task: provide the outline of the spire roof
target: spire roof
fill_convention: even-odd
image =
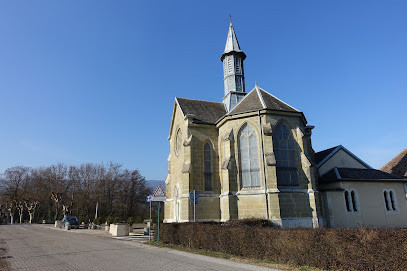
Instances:
[[[225,49],[224,53],[228,53],[233,51],[238,52],[242,52],[239,45],[235,32],[231,21],[230,23],[229,30],[226,43]]]

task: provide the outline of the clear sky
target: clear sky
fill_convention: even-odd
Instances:
[[[220,58],[226,42],[230,12],[242,50],[248,55],[245,62],[246,88],[251,91],[256,81],[263,88],[304,113],[310,125],[315,125],[313,136],[313,147],[317,151],[341,144],[375,168],[379,168],[407,146],[407,1],[359,1],[355,0],[327,1],[286,1],[130,1],[120,0],[74,1],[0,1],[0,172],[13,165],[44,166],[59,162],[78,164],[86,162],[118,162],[131,169],[139,169],[147,179],[163,180],[166,176],[169,147],[168,136],[174,96],[214,101],[221,101],[223,94],[223,76]]]

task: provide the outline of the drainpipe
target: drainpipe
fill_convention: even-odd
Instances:
[[[260,132],[261,144],[262,155],[263,167],[264,184],[265,190],[266,209],[267,220],[268,218],[269,220],[269,211],[268,200],[267,185],[267,181],[265,165],[265,157],[263,139],[263,130],[260,113],[260,109],[258,112],[259,123],[260,127],[261,134]]]

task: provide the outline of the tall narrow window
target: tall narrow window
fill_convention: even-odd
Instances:
[[[385,204],[386,210],[391,212],[392,211],[396,211],[398,210],[396,198],[395,193],[393,190],[384,190],[383,192]]]
[[[349,190],[345,190],[344,192],[344,196],[346,208],[346,211],[349,213],[355,213],[359,211],[359,203],[357,195],[357,193],[353,190],[347,191]]]
[[[274,153],[276,160],[277,178],[277,182],[278,186],[296,186],[298,185],[296,164],[295,155],[294,140],[291,131],[285,125],[281,123],[277,125],[273,134],[273,143]]]
[[[205,191],[212,191],[213,187],[212,186],[212,147],[210,143],[209,142],[204,145],[204,175],[205,187]]]
[[[347,191],[343,192],[345,193],[345,200],[346,208],[348,212],[351,212],[351,205],[350,207],[351,201],[350,202],[349,192]]]
[[[175,151],[176,155],[179,155],[181,147],[182,141],[182,136],[181,131],[179,128],[176,135],[175,144]]]
[[[237,74],[241,74],[241,66],[240,62],[241,64],[241,59],[237,57],[236,59],[235,57],[235,66],[236,72]]]
[[[356,213],[358,210],[357,201],[355,191],[351,191],[351,195],[352,201],[353,209]]]
[[[390,191],[390,197],[391,205],[393,210],[397,210],[396,209],[395,199],[393,191]]]
[[[389,199],[388,193],[385,189],[384,193],[384,197],[386,209],[388,211],[392,210],[391,209]]]
[[[250,125],[246,125],[242,130],[239,137],[239,145],[241,170],[242,186],[243,188],[250,187],[260,187],[260,170],[259,163],[258,142],[256,134],[254,130]]]

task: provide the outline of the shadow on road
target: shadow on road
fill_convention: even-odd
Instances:
[[[6,246],[4,240],[1,240],[0,238],[0,271],[7,271],[11,269],[6,261],[6,257],[8,256],[5,256],[6,252]]]

